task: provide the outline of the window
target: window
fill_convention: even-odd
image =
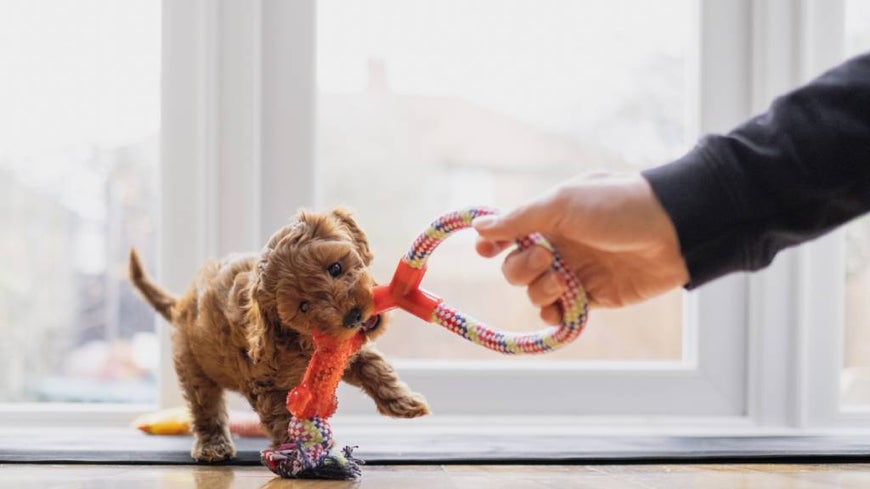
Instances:
[[[35,401],[150,403],[156,400],[157,341],[152,313],[126,284],[126,260],[129,247],[134,244],[153,264],[156,248],[158,192],[156,184],[158,158],[160,47],[160,2],[140,0],[120,4],[109,0],[81,2],[12,0],[4,2],[0,25],[0,107],[0,278],[0,372],[0,402]]]
[[[497,1],[445,2],[385,0],[355,4],[329,0],[317,3],[317,113],[315,158],[318,206],[345,202],[355,209],[376,249],[375,274],[388,279],[398,259],[429,220],[446,211],[482,204],[509,209],[584,171],[622,171],[652,166],[677,158],[696,137],[692,116],[696,100],[690,76],[693,67],[696,2],[689,0],[658,2]],[[482,359],[500,361],[609,360],[683,360],[683,294],[677,291],[648,303],[617,311],[595,311],[582,340],[547,356],[517,359],[496,354],[462,342],[405,314],[396,314],[389,334],[379,341],[381,348],[396,359]],[[485,261],[473,254],[473,233],[449,239],[432,258],[424,286],[491,324],[512,330],[539,329],[542,324],[521,290],[506,286],[499,271],[500,260]]]
[[[840,61],[844,34],[866,45],[866,1],[737,2],[717,0],[621,1],[494,1],[438,2],[383,0],[350,5],[333,0],[281,2],[138,2],[45,2],[12,2],[0,24],[0,57],[15,75],[0,77],[0,122],[0,190],[4,231],[0,261],[0,327],[7,336],[29,332],[22,342],[2,345],[0,400],[148,401],[155,397],[163,407],[181,402],[172,373],[167,328],[157,328],[159,361],[155,366],[152,316],[123,282],[125,248],[135,242],[164,286],[181,292],[205,258],[259,247],[298,207],[346,203],[355,208],[377,251],[375,274],[385,280],[417,232],[438,212],[480,202],[508,208],[581,171],[638,169],[670,160],[689,148],[700,133],[725,131],[766,107],[773,97]],[[716,431],[854,426],[868,421],[860,360],[842,345],[860,346],[868,317],[860,283],[866,282],[865,222],[781,255],[765,273],[731,276],[691,293],[678,292],[632,311],[595,311],[580,342],[552,356],[510,360],[475,348],[401,312],[381,343],[408,383],[428,397],[440,421],[450,416],[534,415],[563,429],[591,424],[646,429]],[[425,285],[471,313],[507,330],[539,326],[522,293],[501,283],[498,260],[482,260],[473,253],[471,232],[450,239],[434,257]],[[94,359],[108,351],[121,352],[133,374],[109,387],[102,369],[68,370],[74,358]],[[349,389],[342,392],[341,414],[373,414],[371,402]],[[26,316],[24,302],[35,305],[36,315]],[[53,381],[64,389],[38,392]],[[3,416],[0,424],[31,418]],[[864,409],[844,416],[842,406]]]

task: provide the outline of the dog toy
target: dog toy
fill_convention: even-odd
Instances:
[[[144,433],[151,435],[186,435],[191,433],[192,415],[187,407],[176,407],[143,414],[138,417],[130,424]],[[261,426],[259,418],[253,412],[235,411],[229,411],[229,429],[231,434],[236,436],[265,438],[267,434]]]
[[[428,258],[441,242],[454,232],[470,227],[474,218],[498,213],[490,208],[470,208],[440,216],[418,237],[399,263],[390,283],[374,287],[374,314],[380,314],[394,308],[401,308],[426,321],[438,324],[474,343],[505,354],[522,354],[547,352],[567,344],[578,337],[586,324],[588,305],[584,290],[576,277],[566,266],[554,248],[539,234],[532,234],[516,240],[520,250],[537,245],[550,249],[554,259],[552,267],[563,279],[567,285],[566,293],[559,300],[563,315],[561,325],[529,333],[504,332],[491,328],[448,305],[439,297],[418,287],[425,273]],[[263,450],[261,460],[270,470],[285,478],[356,479],[362,475],[359,466],[363,461],[353,458],[351,447],[345,447],[340,455],[332,452],[333,445],[332,432],[327,420],[335,411],[337,404],[335,392],[347,362],[360,348],[365,338],[359,333],[348,340],[340,340],[315,331],[313,335],[315,350],[307,368],[303,381],[287,395],[287,408],[293,414],[288,429],[291,441],[275,450]]]
[[[558,253],[542,235],[536,233],[517,239],[517,245],[522,250],[534,245],[546,247],[553,255],[553,269],[567,283],[567,289],[559,301],[562,312],[561,325],[529,333],[506,332],[494,329],[444,303],[443,299],[418,287],[427,269],[426,264],[430,255],[449,235],[459,230],[471,227],[472,219],[481,216],[498,214],[495,209],[475,207],[442,215],[417,237],[412,246],[399,263],[390,284],[376,286],[374,290],[374,315],[396,308],[401,308],[428,322],[436,323],[471,342],[505,354],[523,354],[547,352],[565,345],[578,337],[586,324],[588,307],[586,295],[578,279],[565,265]]]
[[[338,407],[335,393],[348,361],[361,347],[365,340],[362,334],[358,333],[348,339],[340,339],[323,333],[315,329],[312,333],[315,350],[306,369],[302,382],[289,392],[286,401],[286,407],[292,415],[288,428],[289,441],[276,449],[262,450],[261,462],[275,473],[284,478],[327,479],[358,479],[361,474],[359,466],[361,461],[352,457],[352,447],[345,447],[340,455],[331,451],[334,445],[333,434],[328,421]]]

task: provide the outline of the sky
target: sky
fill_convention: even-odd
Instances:
[[[368,59],[384,58],[391,87],[400,93],[448,95],[466,99],[533,124],[545,130],[575,135],[594,127],[630,95],[657,90],[639,76],[653,57],[663,55],[682,60],[691,52],[696,0],[647,1],[643,0],[372,0],[360,1],[320,0],[317,4],[318,87],[324,92],[360,92],[366,87]],[[74,163],[88,160],[93,147],[110,148],[138,142],[159,131],[160,85],[160,0],[1,0],[0,5],[0,165],[12,166],[27,185],[52,191],[71,187],[73,196],[87,194],[100,184]],[[68,197],[69,205],[84,215],[98,216],[102,211],[98,200]]]
[[[579,0],[382,0],[359,2],[324,0],[318,2],[317,38],[318,87],[324,93],[354,93],[366,87],[368,58],[384,59],[392,91],[405,94],[449,95],[466,99],[534,124],[545,130],[575,135],[617,110],[627,97],[644,92],[656,96],[656,87],[642,76],[660,56],[676,59],[685,68],[695,51],[697,4],[695,0],[642,1],[638,0],[583,1]],[[692,98],[691,85],[680,86],[686,99]],[[684,117],[684,107],[674,107],[677,119]]]
[[[318,85],[323,92],[359,92],[366,86],[366,60],[375,56],[386,60],[391,88],[400,93],[460,96],[556,131],[569,132],[581,121],[593,121],[618,103],[622,97],[645,86],[635,75],[653,56],[664,55],[685,59],[694,54],[697,0],[368,0],[364,1],[318,0]],[[159,128],[160,0],[3,0],[0,4],[0,154],[32,154],[41,148],[81,146],[85,142],[108,146],[125,144]],[[852,33],[850,51],[858,51],[870,31],[870,0],[847,0],[847,32]]]
[[[10,155],[20,161],[36,158],[40,165],[27,171],[34,176],[58,172],[56,167],[64,164],[64,158],[48,156],[55,151],[73,155],[91,145],[111,147],[139,140],[158,131],[160,103],[160,0],[1,0],[0,5],[0,155]]]
[[[323,92],[360,92],[366,87],[368,59],[381,57],[386,63],[390,85],[396,93],[458,96],[549,130],[574,136],[592,133],[602,119],[612,115],[627,98],[640,94],[655,98],[662,89],[643,77],[651,60],[664,56],[684,64],[687,82],[678,88],[685,99],[677,119],[692,105],[691,69],[697,38],[697,0],[368,0],[364,1],[318,0],[317,7],[318,88]],[[160,0],[1,0],[0,5],[0,164],[27,165],[26,177],[34,182],[69,182],[69,160],[86,158],[90,146],[114,147],[137,141],[159,131],[160,84]],[[847,24],[852,50],[866,41],[870,26],[870,0],[847,0]]]

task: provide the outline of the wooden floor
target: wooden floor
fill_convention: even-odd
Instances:
[[[234,488],[304,488],[327,489],[351,488],[370,489],[444,489],[579,488],[609,489],[614,488],[648,489],[717,488],[813,489],[820,488],[870,488],[870,464],[836,464],[832,465],[672,465],[522,466],[365,466],[362,482],[289,481],[276,478],[263,467],[143,466],[27,465],[0,465],[0,488],[59,488],[92,489],[97,488],[156,489],[201,488],[215,489]]]

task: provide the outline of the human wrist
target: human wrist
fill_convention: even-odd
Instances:
[[[673,162],[643,171],[642,175],[648,182],[658,202],[672,221],[677,236],[681,253],[689,274],[689,281],[684,285],[688,289],[692,289],[726,274],[745,269],[745,254],[740,244],[740,224],[732,221],[736,204],[733,197],[735,183],[725,167],[729,162],[720,160],[727,156],[716,146],[717,138],[712,136],[704,139],[690,152]]]
[[[657,256],[665,277],[664,279],[675,286],[684,286],[690,282],[690,273],[682,252],[678,232],[674,222],[670,215],[662,204],[649,181],[639,174],[636,191],[644,209],[643,218],[649,226],[658,250]]]

